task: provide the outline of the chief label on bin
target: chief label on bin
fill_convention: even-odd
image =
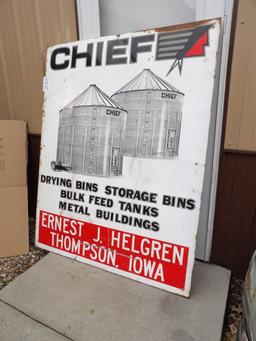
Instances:
[[[185,296],[189,296],[194,262],[196,236],[199,218],[210,119],[219,39],[220,23],[218,19],[159,29],[61,44],[48,49],[44,108],[36,228],[36,245],[45,249],[150,285]]]

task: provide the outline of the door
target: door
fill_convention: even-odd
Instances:
[[[233,6],[233,0],[157,0],[128,0],[77,0],[78,19],[78,23],[80,39],[84,39],[106,35],[123,33],[147,29],[157,27],[166,26],[206,19],[222,17],[222,39],[221,56],[216,79],[218,85],[216,90],[211,123],[204,183],[197,241],[196,258],[203,260],[208,261],[210,255],[216,192],[219,154],[225,85],[229,43]]]

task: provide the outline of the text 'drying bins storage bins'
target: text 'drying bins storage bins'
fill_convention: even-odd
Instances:
[[[113,95],[112,98],[128,111],[125,138],[125,145],[124,154],[130,156],[134,156],[149,158],[171,158],[178,155],[179,143],[182,118],[182,109],[184,94],[156,75],[149,69],[144,69],[143,71]]]
[[[68,168],[72,172],[96,176],[118,176],[122,174],[124,135],[127,112],[118,104],[99,89],[96,85],[92,84],[83,92],[60,111],[57,152],[57,162]]]

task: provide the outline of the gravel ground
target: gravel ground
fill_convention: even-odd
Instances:
[[[14,257],[0,258],[0,290],[13,280],[20,274],[36,263],[43,257],[48,253],[41,249],[37,248],[34,244],[34,223],[32,223],[30,229],[30,246],[28,254]],[[235,341],[236,335],[240,321],[242,316],[242,312],[241,299],[243,287],[243,281],[240,280],[232,276],[231,280],[229,292],[224,323],[222,341]]]
[[[236,336],[241,318],[242,316],[242,295],[244,282],[232,276],[231,280],[228,298],[225,317],[223,331],[223,336],[222,341],[234,341],[236,340]]]
[[[37,248],[34,244],[34,232],[35,230],[32,223],[29,231],[30,237],[30,244],[29,253],[26,255],[4,258],[0,258],[0,291],[4,287],[16,277],[25,271],[30,267],[36,263],[43,257],[48,253],[41,249]]]

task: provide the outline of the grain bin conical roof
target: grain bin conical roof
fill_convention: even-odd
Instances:
[[[155,90],[170,91],[179,93],[183,94],[180,91],[155,74],[149,69],[144,69],[143,71],[130,81],[114,94],[114,95],[125,92],[140,90]]]
[[[64,109],[69,108],[84,106],[102,106],[107,107],[116,108],[127,111],[111,98],[99,89],[95,84],[91,84],[91,85],[74,99],[64,107]]]

